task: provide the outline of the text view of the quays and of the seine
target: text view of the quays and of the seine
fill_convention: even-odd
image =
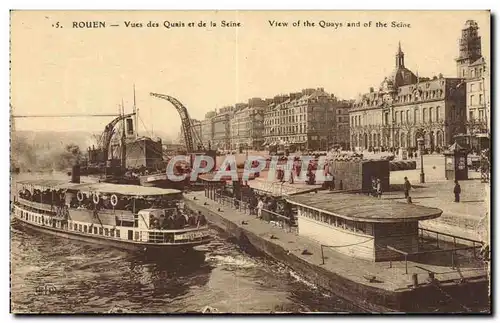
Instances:
[[[490,230],[491,114],[490,11],[12,11],[10,32],[10,263],[11,313],[131,313],[185,313],[211,315],[215,313],[443,313],[490,314]]]

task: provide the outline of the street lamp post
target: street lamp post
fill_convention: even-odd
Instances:
[[[419,147],[419,152],[421,159],[421,166],[420,179],[420,183],[425,183],[425,176],[423,162],[423,150],[424,140],[421,136],[419,139],[417,139]]]

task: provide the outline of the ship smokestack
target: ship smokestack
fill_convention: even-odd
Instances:
[[[73,164],[71,175],[71,183],[80,183],[80,166],[77,162],[74,166]]]

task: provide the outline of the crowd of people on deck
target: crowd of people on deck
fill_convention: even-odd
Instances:
[[[96,209],[109,209],[134,211],[136,212],[140,210],[149,208],[154,209],[171,209],[176,207],[179,201],[176,199],[169,199],[161,197],[155,198],[139,198],[127,196],[116,196],[116,205],[112,205],[112,194],[100,194],[96,204],[94,200],[94,195],[86,193],[80,193],[76,194],[72,194],[69,204],[70,208],[76,208],[93,210]],[[46,204],[56,206],[64,206],[66,203],[66,194],[64,190],[46,189],[47,190],[33,189],[32,193],[29,189],[24,189],[19,191],[19,197],[24,200]]]
[[[94,200],[94,195],[91,194],[81,193],[82,199],[80,202],[77,195],[71,198],[70,207],[73,208],[97,209],[98,210],[103,209],[126,210],[131,212],[149,208],[154,209],[160,209],[175,208],[178,201],[162,198],[150,198],[144,197],[140,198],[128,196],[124,196],[116,197],[116,205],[113,205],[112,199],[113,195],[108,195],[104,194],[99,196],[97,205]]]
[[[43,190],[37,189],[33,189],[33,192],[27,189],[19,190],[19,197],[25,200],[46,204],[53,205],[64,205],[64,191],[60,189],[61,190],[53,190],[49,189]]]
[[[188,227],[196,227],[203,226],[207,225],[207,221],[204,215],[200,212],[196,213],[191,211],[187,212],[180,210],[172,209],[174,210],[166,210],[166,214],[162,214],[158,217],[151,216],[150,221],[150,229],[157,230],[171,230],[182,229]]]
[[[100,195],[98,203],[94,203],[93,195],[84,193],[81,193],[80,197],[81,201],[79,201],[77,195],[72,196],[70,203],[70,208],[90,209],[88,210],[101,209],[112,209],[133,211],[137,212],[143,209],[164,209],[166,213],[157,218],[151,220],[151,229],[161,229],[170,230],[202,226],[206,225],[207,221],[204,215],[199,212],[185,211],[183,207],[179,207],[180,200],[160,198],[136,198],[125,196],[117,197],[116,206],[111,205],[111,195]],[[25,200],[56,206],[65,206],[65,192],[62,190],[52,190],[48,189],[44,190],[36,189],[32,192],[27,189],[19,191],[19,197]]]
[[[144,166],[138,167],[130,167],[126,169],[125,176],[127,178],[138,178],[142,176],[157,174],[165,174],[167,170],[167,163],[161,167],[154,169],[148,168]],[[173,169],[174,175],[180,175],[185,173],[189,173],[191,170],[188,164],[178,162]]]

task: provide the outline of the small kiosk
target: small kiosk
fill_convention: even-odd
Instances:
[[[414,253],[419,251],[419,232],[418,221],[436,218],[442,214],[443,210],[388,200],[377,199],[361,194],[332,193],[334,194],[312,193],[289,197],[286,201],[297,208],[298,230],[300,236],[305,236],[348,256],[373,261],[385,261],[399,258],[401,254],[395,251]]]
[[[222,191],[226,184],[224,180],[218,180],[214,178],[216,174],[212,173],[207,173],[199,176],[199,179],[202,181],[204,188],[205,193],[205,197],[210,198],[208,199],[216,200],[218,194],[219,196],[221,192]]]
[[[445,178],[448,180],[468,180],[468,165],[467,160],[468,150],[462,147],[456,142],[450,146],[448,150],[443,153],[445,160]]]

